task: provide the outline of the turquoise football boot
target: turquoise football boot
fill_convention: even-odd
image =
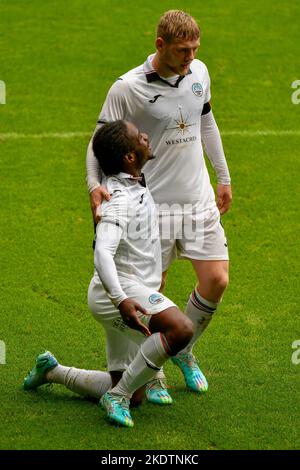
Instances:
[[[47,351],[38,355],[36,359],[36,363],[34,367],[30,371],[24,380],[23,387],[26,390],[32,390],[48,382],[46,378],[46,373],[58,365],[58,362],[51,352]]]
[[[134,423],[130,414],[129,408],[130,400],[123,396],[118,395],[110,392],[106,392],[100,400],[100,404],[105,410],[110,421],[125,427],[133,427]]]
[[[147,383],[145,392],[147,400],[152,403],[155,404],[164,405],[168,405],[173,403],[172,397],[168,394],[167,388],[164,382],[160,379],[153,379],[153,380]]]
[[[205,393],[208,389],[208,384],[206,379],[204,375],[201,371],[198,365],[198,361],[192,353],[184,354],[179,354],[171,358],[173,363],[180,368],[184,376],[185,382],[187,387],[192,390],[199,393]]]

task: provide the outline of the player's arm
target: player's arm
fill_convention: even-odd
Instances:
[[[90,202],[94,220],[97,225],[101,217],[100,208],[103,199],[109,200],[110,196],[105,187],[100,184],[103,178],[103,174],[98,162],[93,153],[92,144],[93,137],[98,128],[106,122],[114,121],[120,119],[124,119],[126,109],[125,90],[125,86],[123,80],[117,80],[113,85],[109,91],[98,119],[97,125],[88,146],[86,158],[87,185],[90,197]]]
[[[204,112],[206,108],[207,113],[202,114],[201,119],[201,135],[205,150],[208,157],[216,173],[218,181],[217,192],[217,205],[221,214],[226,213],[229,209],[232,201],[231,180],[229,171],[224,152],[221,138],[219,130],[209,103],[204,104]]]
[[[210,83],[210,77],[207,69],[205,66],[204,82],[205,86],[204,105],[201,117],[201,135],[205,151],[216,173],[218,182],[217,189],[217,206],[221,214],[223,214],[229,210],[232,198],[231,181],[221,139],[220,133],[212,112],[210,102],[211,98]]]
[[[101,169],[97,160],[94,155],[92,147],[92,141],[97,129],[101,126],[97,125],[88,146],[87,153],[86,162],[87,178],[87,182],[90,199],[90,204],[93,216],[94,222],[96,224],[100,221],[101,217],[100,210],[100,206],[103,199],[108,200],[110,199],[110,195],[105,186],[101,185],[101,183],[103,176]]]
[[[147,336],[151,335],[149,329],[142,323],[137,314],[137,310],[147,315],[147,311],[134,300],[128,297],[122,288],[119,279],[114,259],[115,254],[126,229],[122,215],[114,216],[113,211],[104,212],[101,222],[97,226],[96,235],[96,243],[94,257],[94,263],[100,279],[109,297],[113,303],[119,310],[124,322],[131,328],[135,329]]]

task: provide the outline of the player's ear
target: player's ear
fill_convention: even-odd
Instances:
[[[134,152],[129,152],[131,153],[127,153],[123,158],[124,158],[124,162],[128,164],[134,164],[136,160],[136,156]]]
[[[159,36],[156,40],[155,44],[158,51],[162,51],[163,47],[164,47],[165,43],[164,39],[160,37]]]

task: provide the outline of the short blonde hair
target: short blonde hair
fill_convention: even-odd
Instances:
[[[157,37],[161,37],[167,42],[171,42],[175,40],[175,39],[192,40],[198,39],[200,36],[200,29],[196,21],[193,17],[186,13],[180,10],[169,10],[162,15],[159,21],[157,28]]]

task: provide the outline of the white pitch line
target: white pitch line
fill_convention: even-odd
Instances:
[[[13,133],[0,133],[0,139],[56,139],[70,139],[78,137],[90,137],[92,136],[92,132],[66,132],[46,133],[28,134],[11,132]]]
[[[237,130],[229,131],[231,130],[224,131],[220,131],[222,136],[242,136],[246,137],[267,136],[300,136],[300,129],[294,129],[292,130],[252,130],[254,131],[248,130],[240,130],[242,131]]]
[[[29,134],[10,132],[12,133],[0,133],[0,140],[33,139],[63,139],[84,138],[88,138],[92,136],[92,132],[81,132],[67,132],[43,133]],[[286,130],[274,130],[268,129],[266,130],[227,130],[221,131],[221,136],[230,136],[249,137],[272,136],[276,137],[293,136],[300,136],[300,129]]]

